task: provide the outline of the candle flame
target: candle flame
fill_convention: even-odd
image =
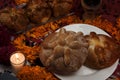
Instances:
[[[18,59],[19,58],[18,54],[15,54],[16,58]]]
[[[19,55],[17,54],[15,54],[17,63],[21,60],[19,60]]]

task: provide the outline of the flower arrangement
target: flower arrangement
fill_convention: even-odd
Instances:
[[[56,77],[51,73],[44,68],[39,66],[32,66],[34,67],[29,66],[25,66],[20,70],[22,71],[18,72],[17,77],[21,80],[60,80]]]

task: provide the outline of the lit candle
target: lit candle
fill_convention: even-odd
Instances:
[[[24,54],[18,51],[14,53],[13,53],[10,58],[11,64],[14,72],[16,73],[24,66],[25,62],[25,56],[23,55]]]

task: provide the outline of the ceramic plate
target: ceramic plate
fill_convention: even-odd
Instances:
[[[67,76],[63,76],[55,74],[56,76],[62,80],[104,80],[108,78],[108,77],[112,75],[112,74],[115,70],[117,67],[119,60],[117,60],[113,65],[107,68],[99,70],[96,70],[83,66],[76,72],[74,74]],[[69,31],[69,30],[72,31],[79,32],[80,31],[84,33],[86,35],[93,31],[97,33],[98,34],[104,34],[110,36],[110,35],[103,30],[99,28],[96,27],[96,26],[85,24],[72,24],[70,25],[64,26],[65,29]],[[59,31],[58,29],[57,31]]]

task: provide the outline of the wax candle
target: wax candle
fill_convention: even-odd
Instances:
[[[18,51],[16,52],[15,52],[11,55],[10,60],[13,71],[16,73],[24,66],[25,62],[25,58],[24,54]]]

